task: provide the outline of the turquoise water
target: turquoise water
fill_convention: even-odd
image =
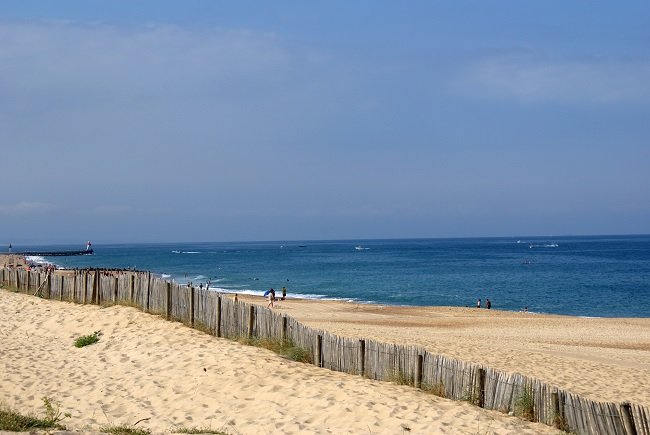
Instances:
[[[96,256],[52,257],[46,260],[67,268],[88,267],[134,268],[155,272],[181,283],[205,284],[210,280],[210,288],[224,292],[261,294],[269,288],[287,287],[289,296],[399,305],[475,306],[477,298],[491,300],[493,309],[520,310],[526,307],[533,312],[612,317],[650,317],[650,236],[593,236],[595,237],[429,239],[278,242],[129,244],[93,246]],[[15,251],[22,249],[84,249],[80,246],[13,247]]]

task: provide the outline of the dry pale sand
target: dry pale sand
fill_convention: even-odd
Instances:
[[[333,301],[287,300],[278,303],[275,308],[305,324],[343,336],[371,339],[390,343],[419,345],[434,353],[474,362],[513,373],[521,373],[599,401],[630,401],[646,406],[650,405],[650,318],[623,319],[619,318],[587,318],[531,314],[472,308],[432,307],[401,307],[357,304]],[[260,298],[244,297],[248,302],[263,303]]]
[[[73,430],[96,430],[103,425],[131,424],[147,418],[136,426],[150,428],[156,433],[169,433],[175,428],[209,427],[233,434],[317,433],[328,434],[493,434],[541,434],[558,432],[549,427],[430,395],[410,387],[378,382],[286,360],[268,351],[217,338],[130,308],[118,306],[102,308],[41,299],[0,289],[0,402],[24,413],[42,411],[41,397],[47,396],[60,403],[61,410],[72,414],[64,423]],[[397,326],[386,318],[387,309],[378,307],[338,306],[327,303],[284,301],[278,308],[318,326],[334,325],[337,331],[369,336],[374,331],[384,330],[389,338],[401,332],[409,342],[426,337],[421,320],[413,319],[409,325]],[[104,333],[98,343],[79,349],[73,346],[73,339],[98,330]],[[443,349],[454,350],[448,337],[441,345]],[[451,315],[450,325],[431,329],[452,330],[454,319]],[[495,353],[500,352],[499,346],[486,344]],[[517,350],[505,348],[505,354],[513,355]],[[332,317],[325,322],[322,317],[329,312]],[[452,335],[463,336],[461,328]],[[442,309],[437,316],[446,317]]]

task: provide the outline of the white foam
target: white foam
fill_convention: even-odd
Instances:
[[[26,256],[25,259],[29,262],[35,263],[37,264],[50,265],[55,264],[48,261],[43,257],[39,256]]]
[[[373,303],[366,301],[360,301],[353,298],[333,297],[329,297],[325,295],[317,294],[308,294],[287,292],[287,299],[295,298],[297,299],[339,301],[353,303]],[[217,287],[210,287],[209,290],[229,294],[238,294],[264,297],[264,291],[261,291],[249,289],[240,289]],[[276,289],[276,299],[281,298],[281,289]]]

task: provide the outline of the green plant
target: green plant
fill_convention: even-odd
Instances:
[[[45,417],[41,418],[31,415],[25,416],[5,406],[0,406],[0,430],[21,432],[28,431],[32,429],[46,429],[50,428],[59,429],[65,429],[65,426],[58,423],[66,417],[71,417],[68,413],[62,414],[59,408],[59,405],[53,402],[47,396],[42,398],[45,408]]]
[[[568,432],[568,423],[565,417],[559,413],[554,413],[553,418],[553,422],[555,427],[564,432]]]
[[[413,385],[413,383],[411,379],[406,375],[398,369],[395,369],[388,377],[387,381],[398,384],[399,385]]]
[[[101,331],[95,331],[94,333],[89,335],[83,336],[77,338],[74,343],[75,347],[79,348],[93,344],[99,341],[99,337],[102,335]]]
[[[431,394],[444,398],[446,397],[446,391],[444,383],[441,381],[436,384],[432,385],[423,383],[421,386],[422,390]]]
[[[174,430],[175,433],[194,434],[202,434],[223,435],[228,435],[228,433],[224,431],[213,429],[210,427],[195,427],[191,428],[178,428]]]
[[[531,388],[525,387],[521,392],[517,398],[515,402],[515,414],[527,420],[531,421],[535,421],[534,406],[534,398]]]
[[[109,426],[104,426],[100,428],[100,432],[116,435],[148,435],[152,432],[148,429],[141,429],[135,428],[135,425],[131,426],[132,425],[111,425]]]
[[[473,388],[469,387],[465,392],[465,393],[460,399],[461,401],[465,401],[474,405],[477,405],[479,402],[479,393]]]
[[[313,363],[313,359],[310,351],[296,345],[290,340],[249,337],[244,336],[237,339],[238,342],[248,345],[265,348],[294,361],[306,363]]]

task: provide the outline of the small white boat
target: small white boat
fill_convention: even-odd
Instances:
[[[355,250],[363,250],[367,248],[362,247],[364,246],[359,245],[355,247]]]

